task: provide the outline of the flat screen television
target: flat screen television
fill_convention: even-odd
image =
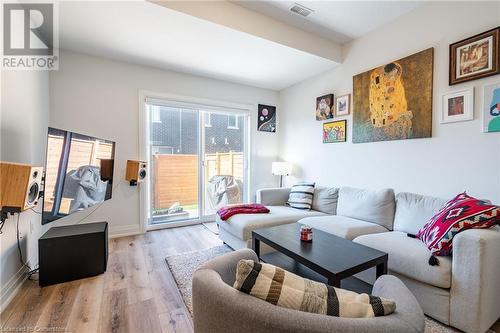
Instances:
[[[99,204],[111,198],[113,186],[113,174],[115,147],[115,142],[54,128],[49,128],[48,132],[44,188],[44,194],[42,216],[42,225]]]

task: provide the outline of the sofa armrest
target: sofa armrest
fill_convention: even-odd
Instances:
[[[257,190],[256,195],[256,202],[264,205],[275,206],[283,206],[287,202],[291,189],[292,188],[267,188],[265,189],[261,189]]]
[[[450,321],[451,325],[469,333],[484,332],[500,317],[500,289],[498,285],[498,281],[500,274],[500,227],[496,227],[488,229],[470,229],[456,235],[453,239],[452,279],[450,295]]]
[[[407,331],[424,332],[425,328],[425,319],[423,311],[418,302],[414,296],[401,280],[394,276],[390,275],[383,275],[375,281],[372,292],[373,295],[394,300],[396,303],[396,312],[394,315],[398,317],[413,329]]]
[[[259,261],[259,260],[255,252],[250,249],[240,249],[215,258],[202,265],[197,269],[207,269],[212,270],[218,273],[224,282],[229,285],[233,285],[235,280],[237,264],[242,259],[248,260]]]

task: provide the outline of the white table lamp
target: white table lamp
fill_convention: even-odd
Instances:
[[[280,176],[280,187],[282,187],[282,182],[283,176],[287,176],[291,174],[292,165],[290,163],[286,162],[273,162],[272,165],[272,174]]]

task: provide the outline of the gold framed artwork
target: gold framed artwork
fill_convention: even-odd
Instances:
[[[332,94],[328,94],[316,98],[316,120],[321,121],[319,120],[323,120],[332,119],[334,116],[334,95]]]
[[[338,121],[334,121],[328,122],[323,123],[323,143],[331,143],[346,142],[346,120],[342,120]]]
[[[434,49],[430,48],[409,56],[383,65],[353,77],[353,142],[357,143],[431,137],[432,127],[433,64]]]
[[[493,29],[457,42],[450,45],[450,53],[449,84],[452,85],[481,78],[493,75],[500,74],[500,55],[499,51],[500,45],[500,26]]]
[[[343,95],[336,98],[335,108],[335,112],[336,116],[346,116],[350,114],[351,102],[350,103],[351,98],[351,94],[345,94],[347,95]]]
[[[473,108],[474,88],[472,87],[470,88],[444,94],[442,104],[441,116],[440,123],[447,123],[465,121],[473,120]]]

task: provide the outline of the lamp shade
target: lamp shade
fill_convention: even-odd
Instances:
[[[274,175],[287,176],[291,174],[292,165],[290,163],[286,162],[273,162],[272,165],[272,174]]]

